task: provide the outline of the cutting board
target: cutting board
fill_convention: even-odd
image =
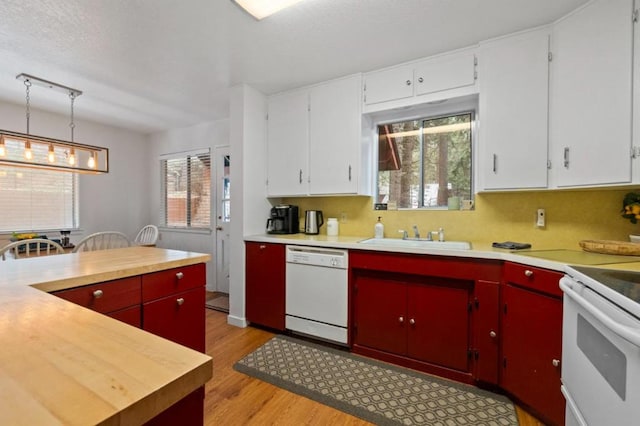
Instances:
[[[609,254],[628,256],[633,256],[640,255],[640,243],[634,243],[621,241],[605,240],[584,240],[579,242],[579,244],[584,250],[589,252]]]

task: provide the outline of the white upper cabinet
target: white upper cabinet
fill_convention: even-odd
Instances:
[[[548,128],[549,29],[543,28],[481,43],[479,50],[479,75],[480,95],[479,100],[481,123],[479,127],[480,134],[479,149],[479,190],[547,188]]]
[[[631,183],[632,69],[633,0],[596,0],[554,24],[552,37],[551,88],[550,117],[551,175],[552,185],[559,187],[588,186]]]
[[[361,117],[361,89],[362,79],[359,75],[312,87],[310,91],[310,133],[309,156],[310,172],[309,193],[314,194],[357,194],[363,183],[360,176],[360,163]]]
[[[268,196],[328,195],[368,193],[368,178],[364,175],[369,169],[361,157],[365,150],[362,144],[362,130],[361,99],[362,77],[358,74],[309,87],[269,97],[268,104]]]
[[[369,73],[365,75],[363,112],[367,113],[458,97],[476,93],[475,48],[469,48],[436,56],[430,58]]]
[[[309,142],[309,96],[307,90],[298,90],[268,97],[268,121],[267,168],[268,177],[267,186],[269,196],[300,195],[307,195],[308,189],[309,168],[308,164]]]

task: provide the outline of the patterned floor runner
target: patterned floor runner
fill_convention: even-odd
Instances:
[[[501,426],[518,425],[514,406],[507,398],[481,389],[369,359],[331,348],[284,336],[277,336],[233,365],[236,370],[379,425],[474,425]]]

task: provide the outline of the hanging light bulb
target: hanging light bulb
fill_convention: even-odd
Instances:
[[[93,169],[96,167],[95,152],[92,151],[91,153],[87,164],[89,168]]]
[[[72,166],[74,166],[76,163],[75,150],[73,147],[70,150],[70,152],[68,158],[68,164]]]
[[[6,148],[5,143],[4,136],[0,136],[0,157],[2,157],[6,156]]]
[[[56,160],[54,148],[53,144],[49,144],[48,155],[48,159],[49,163],[55,163]]]
[[[31,144],[29,140],[28,139],[25,143],[25,147],[24,154],[25,159],[30,161],[31,160],[33,159],[33,154],[31,148]]]

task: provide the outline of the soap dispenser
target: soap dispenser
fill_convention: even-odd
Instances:
[[[378,217],[378,220],[374,227],[374,237],[377,238],[383,238],[384,236],[384,226],[382,222],[381,221],[381,217]]]

